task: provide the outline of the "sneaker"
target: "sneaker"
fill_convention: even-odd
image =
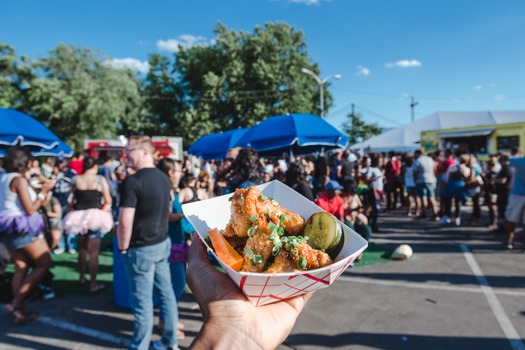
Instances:
[[[439,224],[443,224],[442,225],[446,224],[450,224],[451,222],[451,221],[448,217],[444,216],[443,216],[440,221]]]
[[[162,341],[162,339],[158,339],[158,340],[153,341],[152,346],[153,344],[152,348],[155,350],[179,350],[179,348],[177,347],[173,347],[165,345]]]
[[[460,218],[456,218],[455,220],[455,224],[456,226],[460,226],[461,224],[461,219]]]
[[[41,284],[39,284],[38,287],[41,293],[42,299],[45,300],[51,300],[55,298],[56,296],[56,295],[52,288],[48,286]]]
[[[58,255],[64,253],[65,249],[63,248],[56,248],[53,250],[53,254]]]
[[[70,248],[66,251],[70,254],[76,254],[77,252],[77,250],[73,248]]]
[[[510,250],[514,249],[513,248],[513,247],[512,243],[508,243],[507,245],[507,249]]]

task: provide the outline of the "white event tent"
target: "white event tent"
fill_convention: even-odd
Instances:
[[[420,148],[419,144],[421,131],[444,129],[449,129],[492,125],[525,122],[525,111],[474,111],[472,112],[436,112],[407,124],[387,131],[383,133],[370,138],[360,143],[353,145],[349,148],[355,151],[362,149],[366,153],[373,153],[393,151],[406,152],[412,152]]]

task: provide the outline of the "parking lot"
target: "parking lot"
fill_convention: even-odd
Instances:
[[[279,349],[525,349],[525,257],[518,242],[514,251],[502,250],[502,233],[489,231],[480,225],[472,226],[440,226],[436,222],[403,217],[400,210],[390,214],[380,213],[380,233],[374,234],[372,242],[390,250],[403,243],[411,244],[414,254],[410,260],[389,262],[370,266],[350,268],[330,287],[317,292],[298,319],[293,332]],[[30,307],[43,316],[37,321],[25,326],[15,326],[9,314],[0,314],[0,349],[123,349],[131,334],[133,320],[129,310],[119,308],[114,305],[112,296],[64,296],[48,302],[36,301]],[[186,338],[179,343],[182,350],[188,347],[201,325],[200,312],[190,293],[186,293],[180,304],[180,317],[185,326]]]

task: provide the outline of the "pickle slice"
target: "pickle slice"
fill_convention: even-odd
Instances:
[[[327,251],[327,250],[338,245],[342,236],[342,229],[337,219],[332,215],[326,212],[316,212],[310,216],[305,225],[304,231],[303,235],[309,237],[308,244],[315,249]]]

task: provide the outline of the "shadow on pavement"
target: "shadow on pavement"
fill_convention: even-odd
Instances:
[[[346,348],[350,349],[356,346],[361,346],[373,349],[393,350],[404,349],[411,349],[440,350],[445,349],[466,350],[477,349],[475,350],[512,349],[508,340],[503,338],[461,337],[423,336],[421,335],[399,334],[359,333],[345,333],[331,336],[323,334],[294,334],[288,337],[284,344],[292,348],[303,345],[316,346],[321,346],[325,347],[329,344],[330,348]]]

